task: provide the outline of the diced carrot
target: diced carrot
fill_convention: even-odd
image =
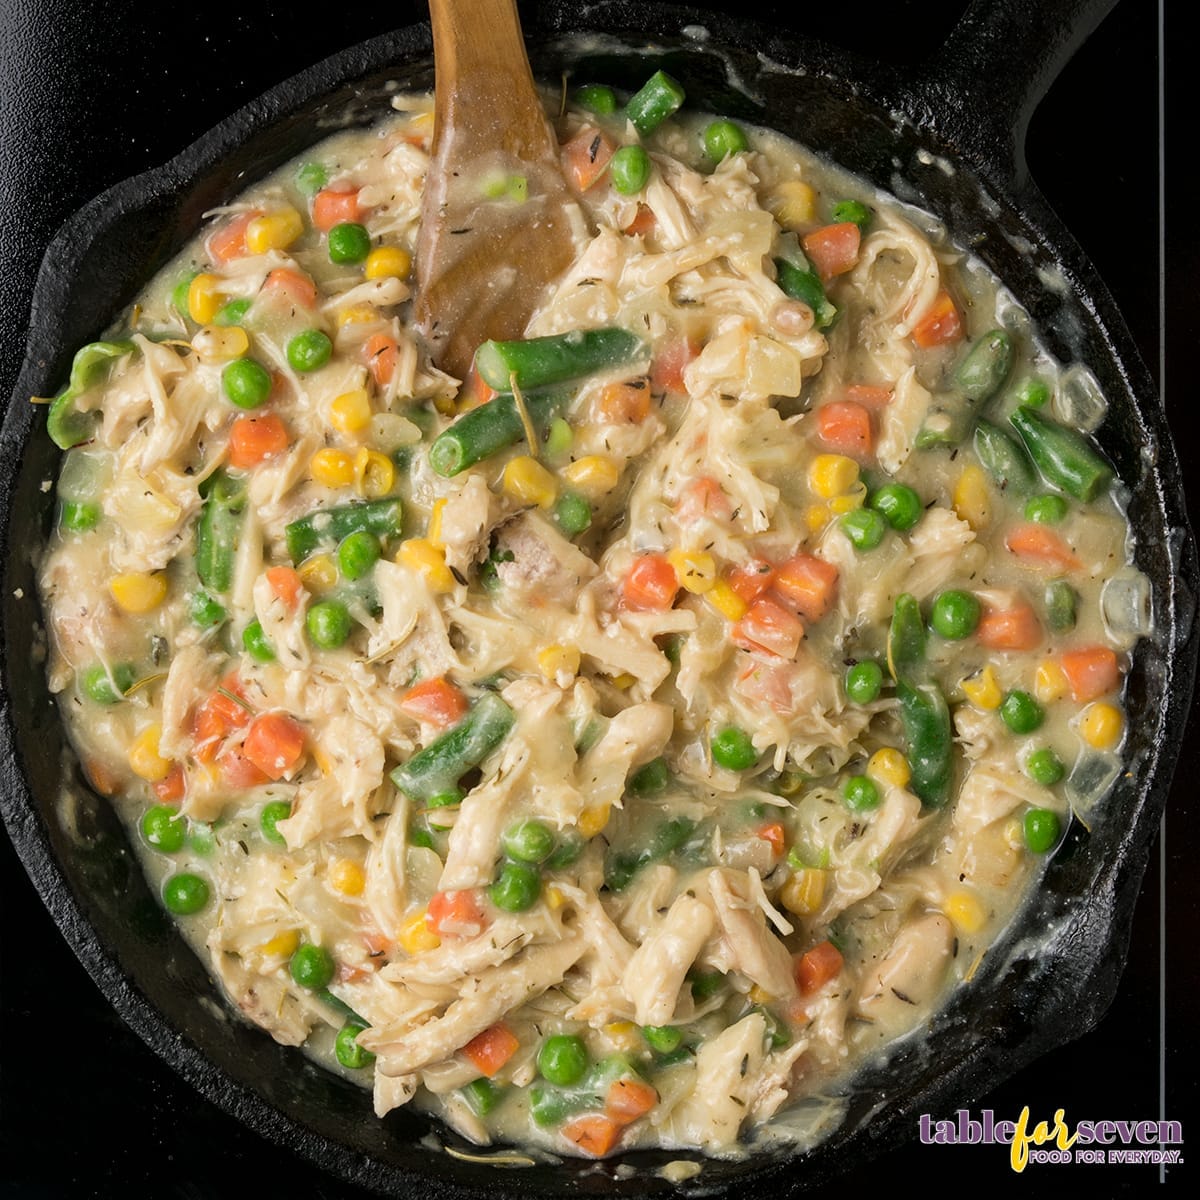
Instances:
[[[377,930],[366,930],[361,935],[361,940],[369,955],[374,958],[386,955],[393,945],[393,941],[381,932]]]
[[[727,577],[727,582],[734,592],[747,604],[751,603],[771,587],[775,579],[775,568],[763,559],[752,559],[730,571]]]
[[[802,240],[803,249],[823,282],[827,283],[832,279],[850,270],[858,261],[861,239],[861,230],[855,222],[844,222],[821,227],[806,235]]]
[[[243,743],[242,754],[272,780],[278,780],[291,772],[303,758],[306,735],[304,727],[295,718],[283,713],[274,712],[258,715],[251,723]]]
[[[748,699],[768,704],[779,713],[791,713],[795,708],[791,685],[796,673],[794,666],[777,661],[771,662],[761,659],[751,660],[751,665],[739,675],[735,683],[735,691]]]
[[[586,125],[578,134],[561,148],[566,176],[572,188],[579,193],[585,192],[595,184],[603,174],[616,149],[612,140],[601,131]]]
[[[336,225],[349,222],[360,222],[363,212],[359,204],[359,190],[337,190],[326,188],[317,193],[314,198],[312,215],[313,223],[320,231],[327,232]]]
[[[786,848],[786,835],[784,827],[781,822],[769,822],[758,829],[756,836],[768,842],[777,856],[782,856]]]
[[[484,381],[473,361],[464,392],[466,396],[472,397],[480,404],[488,403],[500,393]]]
[[[833,607],[836,597],[839,572],[837,566],[814,555],[801,552],[776,568],[773,584],[776,591],[800,617],[811,624],[821,620]]]
[[[920,348],[927,349],[949,344],[959,340],[963,334],[961,317],[951,295],[943,288],[938,294],[930,309],[911,331],[912,340]]]
[[[152,791],[160,804],[171,804],[183,799],[186,789],[186,781],[182,765],[175,764],[166,777],[152,785]]]
[[[1116,691],[1120,684],[1121,674],[1117,656],[1111,648],[1100,646],[1089,646],[1063,653],[1059,662],[1070,686],[1073,699],[1078,703],[1088,703],[1104,695]]]
[[[982,616],[976,631],[976,636],[981,644],[991,649],[1022,651],[1036,648],[1042,640],[1042,629],[1032,606],[1025,602],[1021,602],[1007,609],[986,611]]]
[[[377,385],[382,389],[391,381],[397,365],[399,348],[396,339],[389,335],[380,333],[368,338],[364,345],[363,350],[366,363]]]
[[[475,936],[485,927],[486,920],[475,890],[438,891],[431,898],[427,907],[425,921],[430,930],[442,937],[451,936]]]
[[[684,370],[700,353],[701,345],[693,339],[680,337],[667,342],[652,360],[650,375],[652,389],[656,393],[671,393],[686,394],[687,390],[684,378]]]
[[[814,946],[796,959],[794,971],[797,985],[802,995],[811,995],[836,977],[843,968],[843,956],[831,941],[826,940]]]
[[[210,259],[216,264],[223,265],[247,254],[245,236],[249,224],[261,214],[256,210],[237,214],[220,226],[208,239],[206,247]]]
[[[741,619],[732,626],[731,640],[742,649],[764,652],[789,660],[795,657],[804,634],[803,622],[792,612],[765,595],[754,601]]]
[[[610,1086],[606,1098],[605,1115],[620,1126],[629,1125],[651,1111],[658,1102],[659,1097],[655,1087],[638,1079],[624,1078],[614,1081]]]
[[[1035,566],[1045,566],[1063,571],[1077,570],[1082,566],[1081,561],[1057,532],[1038,522],[1026,522],[1016,526],[1007,534],[1005,543],[1008,549],[1020,559]]]
[[[871,416],[869,409],[854,401],[844,400],[825,404],[817,410],[817,430],[820,440],[830,449],[861,461],[870,457],[873,453],[874,439]]]
[[[644,236],[652,232],[656,225],[656,218],[653,212],[647,205],[639,203],[635,217],[622,231],[628,236]]]
[[[509,1061],[520,1045],[519,1039],[502,1021],[484,1030],[461,1048],[461,1053],[469,1059],[481,1075],[491,1078]]]
[[[273,593],[289,611],[295,611],[304,593],[304,586],[297,571],[289,566],[276,566],[268,569],[264,574]]]
[[[587,1155],[598,1158],[607,1154],[616,1146],[621,1134],[621,1126],[607,1116],[596,1114],[591,1114],[578,1117],[567,1123],[562,1128],[563,1135]]]
[[[603,420],[610,423],[640,423],[646,420],[651,411],[651,397],[650,382],[648,378],[610,383],[603,389],[599,403],[600,415]]]
[[[269,781],[268,775],[236,749],[228,749],[216,760],[222,780],[228,786],[235,789],[242,789],[258,786]]]
[[[289,444],[289,435],[283,420],[275,413],[237,418],[231,427],[229,443],[229,462],[232,467],[241,470],[248,470],[286,450]]]
[[[842,399],[859,404],[871,411],[878,412],[885,408],[891,401],[894,393],[892,389],[878,386],[854,384],[848,386],[844,389]]]
[[[406,692],[400,702],[400,707],[409,715],[418,720],[428,722],[444,728],[456,724],[466,713],[469,707],[466,695],[443,677],[421,681]]]
[[[233,731],[244,726],[250,721],[252,714],[244,701],[236,672],[229,672],[218,689],[209,695],[197,709],[193,719],[194,755],[199,762],[212,762],[218,755],[221,742]]]
[[[636,558],[623,583],[622,598],[624,605],[629,608],[643,610],[667,610],[673,605],[679,586],[678,578],[674,568],[664,556],[653,554],[647,554]]]
[[[691,525],[705,518],[711,518],[718,521],[728,521],[732,515],[732,506],[720,483],[712,477],[705,476],[696,479],[686,486],[675,506],[676,517],[683,525]]]
[[[281,267],[272,270],[265,278],[262,291],[295,306],[307,309],[315,309],[317,298],[317,288],[309,277],[291,268]]]

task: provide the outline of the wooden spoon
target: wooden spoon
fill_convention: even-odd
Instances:
[[[425,187],[418,259],[417,321],[432,347],[435,363],[460,379],[466,379],[477,346],[487,338],[518,339],[551,280],[562,273],[575,255],[568,209],[573,202],[559,165],[558,145],[533,81],[521,33],[515,0],[430,0],[436,70],[434,157]]]

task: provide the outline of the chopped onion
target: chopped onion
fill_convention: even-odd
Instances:
[[[1068,426],[1090,432],[1101,424],[1107,411],[1108,403],[1093,373],[1086,366],[1074,365],[1062,373],[1058,394],[1055,399],[1055,406],[1058,417]]]
[[[1108,637],[1125,648],[1130,648],[1139,637],[1150,635],[1153,627],[1152,595],[1150,582],[1144,574],[1132,566],[1126,566],[1114,574],[1105,584],[1101,593],[1101,611]]]
[[[1073,810],[1082,815],[1088,814],[1110,789],[1121,772],[1121,759],[1112,753],[1085,749],[1078,758],[1065,784],[1066,796]]]

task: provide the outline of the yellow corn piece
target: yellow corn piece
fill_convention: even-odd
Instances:
[[[369,395],[365,389],[359,388],[338,395],[330,404],[330,421],[334,428],[343,433],[350,434],[359,433],[371,423],[372,411]]]
[[[835,454],[820,454],[815,457],[809,467],[809,485],[814,494],[823,499],[828,500],[847,493],[859,479],[859,466],[854,460],[846,456]]]
[[[580,815],[578,826],[584,837],[589,839],[600,833],[608,824],[611,814],[611,804],[605,803],[600,805],[590,806],[584,809]]]
[[[682,588],[694,594],[703,594],[711,591],[716,582],[716,563],[713,555],[705,551],[675,549],[668,554],[668,560],[675,570]]]
[[[402,542],[396,554],[396,561],[422,576],[431,590],[437,593],[447,593],[454,589],[456,582],[445,561],[444,552],[427,539],[413,538]]]
[[[504,469],[502,479],[503,490],[511,498],[523,504],[533,504],[545,509],[552,507],[557,495],[557,485],[551,473],[531,456],[522,455],[509,460]]]
[[[365,884],[365,874],[361,865],[352,859],[340,858],[331,863],[328,869],[327,876],[330,887],[343,895],[356,896],[363,892]]]
[[[610,677],[610,681],[613,686],[620,690],[629,690],[637,680],[635,676],[628,672],[622,672],[616,675]]]
[[[379,499],[390,494],[395,484],[395,466],[390,458],[378,451],[360,447],[354,458],[354,480],[356,491],[359,495],[369,500]]]
[[[877,783],[898,787],[906,787],[911,779],[911,768],[904,756],[898,749],[888,747],[880,749],[873,754],[868,762],[867,769],[868,776]]]
[[[999,708],[1003,697],[992,668],[988,666],[961,681],[960,687],[971,703],[977,708],[984,711],[992,711]]]
[[[339,488],[348,486],[355,481],[355,459],[346,451],[330,448],[323,448],[315,453],[310,461],[310,475],[316,483],[328,488]]]
[[[456,397],[449,394],[443,394],[435,397],[433,402],[436,410],[441,414],[445,416],[450,416],[455,415],[460,411],[465,411],[465,407],[460,407]]]
[[[952,501],[957,516],[977,532],[986,528],[991,521],[991,496],[985,473],[979,465],[971,464],[964,468],[955,486]]]
[[[317,594],[321,594],[332,589],[338,583],[338,570],[331,556],[326,554],[311,556],[298,569],[299,576],[306,589]]]
[[[138,572],[130,572],[116,575],[110,580],[109,588],[115,602],[124,612],[137,615],[146,614],[158,608],[166,598],[168,590],[167,576],[161,573],[153,574]]]
[[[406,279],[410,273],[412,266],[412,256],[403,248],[394,246],[381,246],[371,251],[365,260],[364,269],[365,277],[370,280],[389,278]]]
[[[314,743],[311,748],[312,756],[322,774],[328,776],[333,773],[334,766],[334,762],[322,748],[318,743]]]
[[[1079,721],[1079,732],[1084,741],[1093,748],[1101,750],[1113,749],[1120,741],[1124,731],[1124,716],[1119,708],[1109,703],[1101,701],[1089,705],[1083,712]]]
[[[377,309],[369,304],[361,303],[353,305],[341,310],[337,313],[336,320],[337,328],[341,329],[352,324],[363,324],[372,322],[378,319],[379,313]]]
[[[1035,695],[1039,702],[1046,704],[1061,699],[1068,691],[1069,683],[1059,661],[1052,658],[1046,658],[1040,662],[1035,674]]]
[[[826,871],[816,868],[805,868],[793,872],[780,891],[780,901],[787,910],[795,915],[802,916],[810,915],[818,910],[824,898],[826,879]]]
[[[551,910],[557,910],[563,907],[565,900],[565,896],[557,886],[551,885],[545,888],[544,894],[544,898],[547,905]]]
[[[441,943],[437,934],[430,929],[426,921],[427,908],[423,907],[402,922],[397,940],[402,949],[411,957],[438,948]]]
[[[210,325],[206,325],[196,332],[191,341],[192,347],[201,361],[207,364],[213,364],[229,361],[243,356],[249,348],[249,339],[244,329],[238,326],[225,327]]]
[[[719,613],[730,621],[737,621],[741,619],[748,607],[746,603],[724,579],[716,581],[712,588],[704,594],[706,601]]]
[[[427,528],[427,540],[439,548],[443,547],[441,534],[443,514],[447,503],[446,498],[438,498],[433,504]]]
[[[819,533],[829,522],[831,518],[831,509],[829,504],[821,503],[807,506],[803,511],[802,518],[807,529],[812,533]]]
[[[964,890],[958,890],[948,895],[943,905],[944,912],[957,928],[968,934],[978,933],[986,923],[987,913],[978,897],[974,893]]]
[[[816,192],[812,186],[800,180],[790,180],[777,185],[767,205],[785,230],[799,231],[816,220]]]
[[[258,951],[265,956],[270,957],[290,958],[300,944],[300,933],[296,930],[285,930],[257,947]]]
[[[581,664],[581,655],[578,647],[552,644],[539,651],[537,657],[538,668],[547,680],[554,681],[560,673],[564,672],[572,676],[577,675]]]
[[[830,499],[829,504],[830,513],[834,516],[839,516],[864,506],[867,495],[867,486],[861,479],[842,495]]]
[[[222,304],[222,296],[219,290],[220,279],[211,273],[203,272],[194,277],[189,284],[187,296],[188,316],[199,325],[208,325],[213,321]]]
[[[638,1026],[631,1020],[609,1022],[601,1028],[615,1048],[621,1051],[632,1051],[639,1050],[643,1044]]]
[[[620,478],[620,470],[616,461],[607,455],[585,455],[563,468],[562,475],[571,486],[592,500],[600,499],[616,486]]]
[[[130,768],[136,775],[150,783],[156,783],[166,778],[173,766],[172,761],[162,756],[159,749],[161,733],[161,726],[154,724],[145,728],[132,742],[128,754],[128,761]]]
[[[775,997],[760,985],[755,984],[748,994],[749,998],[754,1004],[761,1005],[769,1005],[774,1001]]]
[[[245,239],[247,250],[252,254],[263,254],[273,250],[287,249],[304,232],[304,222],[299,212],[291,206],[284,206],[276,210],[253,219],[246,228]]]

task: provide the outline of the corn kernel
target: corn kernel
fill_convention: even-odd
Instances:
[[[267,941],[259,945],[256,949],[263,955],[269,957],[290,958],[300,944],[300,933],[296,930],[286,930],[276,935]]]
[[[273,250],[285,250],[303,233],[304,227],[303,219],[297,210],[289,205],[279,209],[255,218],[247,226],[245,236],[247,250],[252,254],[263,254]]]
[[[753,1004],[760,1005],[769,1005],[774,1001],[775,997],[760,985],[755,984],[747,995]]]
[[[888,747],[876,751],[868,761],[867,770],[868,776],[877,783],[903,788],[907,786],[911,779],[911,768],[904,756],[898,749]]]
[[[193,337],[190,344],[202,363],[213,364],[229,361],[243,356],[249,350],[249,339],[244,329],[239,326],[224,327],[205,325]]]
[[[330,404],[330,421],[334,428],[343,433],[352,434],[360,432],[370,424],[372,417],[372,411],[369,396],[365,389],[359,388],[338,395]]]
[[[128,754],[128,762],[131,769],[136,775],[150,783],[156,783],[166,778],[174,764],[160,754],[161,727],[155,724],[147,727],[132,742]]]
[[[401,247],[389,246],[382,246],[371,251],[366,258],[364,266],[365,277],[370,280],[393,278],[405,279],[409,276],[412,266],[412,256]]]
[[[808,505],[803,512],[802,519],[807,529],[812,533],[819,533],[829,522],[831,518],[831,509],[827,503]]]
[[[370,304],[363,303],[352,305],[337,312],[336,320],[337,328],[341,329],[352,324],[363,324],[375,321],[379,318],[379,311]]]
[[[804,868],[793,873],[780,890],[780,900],[784,907],[794,915],[804,916],[810,915],[818,910],[824,898],[826,878],[826,871],[816,868]]]
[[[719,613],[731,621],[739,621],[747,610],[748,606],[744,600],[736,593],[726,580],[721,579],[716,581],[712,588],[705,594],[706,601]]]
[[[163,573],[151,574],[139,572],[131,572],[113,576],[109,585],[114,601],[124,612],[137,615],[149,613],[160,606],[166,597],[168,589],[167,577]]]
[[[947,895],[943,907],[945,915],[952,921],[955,926],[965,933],[972,934],[979,932],[986,923],[987,913],[978,897],[970,891],[960,890]]]
[[[527,455],[514,457],[507,463],[503,471],[502,482],[503,489],[509,497],[521,503],[532,504],[545,509],[552,506],[557,495],[557,485],[551,473],[533,458]]]
[[[544,889],[544,898],[547,905],[553,912],[562,908],[565,903],[565,897],[562,891],[556,886],[550,885]]]
[[[322,486],[330,488],[339,488],[348,486],[355,481],[355,460],[347,451],[330,448],[323,448],[315,453],[310,461],[309,471],[314,481]]]
[[[397,940],[402,949],[411,956],[436,949],[440,946],[441,942],[437,934],[430,929],[426,921],[427,909],[423,907],[416,912],[402,923]]]
[[[538,668],[546,679],[554,681],[561,672],[573,676],[578,675],[581,663],[581,655],[578,647],[552,644],[539,651],[537,657]]]
[[[1035,696],[1043,705],[1061,699],[1068,691],[1069,683],[1060,663],[1053,658],[1045,658],[1039,665],[1035,674]]]
[[[584,837],[589,839],[600,833],[608,824],[611,814],[611,804],[605,803],[600,805],[590,806],[584,809],[579,817],[578,826]]]
[[[668,554],[668,560],[675,570],[682,588],[694,594],[703,594],[709,592],[716,584],[716,563],[712,554],[699,550],[687,550],[675,549]]]
[[[813,223],[816,218],[816,193],[812,186],[800,180],[790,180],[777,185],[768,206],[784,229],[796,231]]]
[[[621,672],[611,677],[610,682],[619,690],[625,691],[632,687],[637,681],[636,676],[628,672]]]
[[[427,527],[426,537],[433,545],[444,549],[442,539],[442,525],[443,515],[447,502],[445,498],[440,498],[434,501]]]
[[[359,495],[369,500],[379,499],[390,494],[395,483],[395,466],[390,458],[378,451],[361,446],[354,458],[354,481],[356,490]]]
[[[330,555],[322,554],[308,558],[299,568],[298,573],[305,588],[314,593],[321,594],[332,589],[338,583],[338,573],[336,565]]]
[[[988,666],[963,680],[960,685],[962,690],[972,704],[977,708],[984,711],[992,711],[999,708],[1003,697],[992,668]]]
[[[845,494],[832,498],[829,502],[829,511],[834,516],[840,516],[846,513],[862,507],[865,503],[867,495],[867,485],[860,479]]]
[[[202,325],[211,324],[222,304],[223,299],[219,291],[220,279],[211,273],[200,273],[193,278],[188,286],[187,301],[188,316],[196,323]]]
[[[611,1037],[625,1037],[633,1033],[638,1027],[631,1021],[626,1020],[622,1021],[610,1022],[604,1026],[604,1032]]]
[[[1079,731],[1084,741],[1095,749],[1104,750],[1114,748],[1121,740],[1124,730],[1124,716],[1120,709],[1108,702],[1097,702],[1088,706],[1082,714],[1079,723]]]
[[[592,500],[600,499],[616,486],[620,477],[620,468],[615,460],[606,455],[586,455],[574,461],[564,468],[562,472],[564,479],[574,488]]]
[[[844,494],[850,490],[859,479],[859,465],[852,459],[843,455],[831,454],[820,454],[813,459],[809,469],[809,482],[811,490],[820,498],[828,500]]]
[[[610,1022],[603,1026],[603,1032],[618,1050],[628,1052],[639,1050],[643,1044],[638,1026],[632,1021],[625,1020]]]
[[[986,528],[991,518],[991,497],[986,477],[981,467],[972,463],[963,469],[955,486],[952,503],[957,516],[968,524],[974,531],[979,532]]]
[[[333,775],[334,763],[319,744],[314,743],[311,748],[312,756],[322,774],[328,776]]]
[[[396,554],[396,561],[421,575],[432,590],[437,593],[446,593],[453,590],[456,582],[452,573],[446,565],[444,552],[427,539],[413,538],[402,542]]]
[[[340,858],[331,863],[327,873],[328,882],[332,889],[346,896],[357,896],[363,892],[365,884],[365,874],[360,864],[350,858]]]

